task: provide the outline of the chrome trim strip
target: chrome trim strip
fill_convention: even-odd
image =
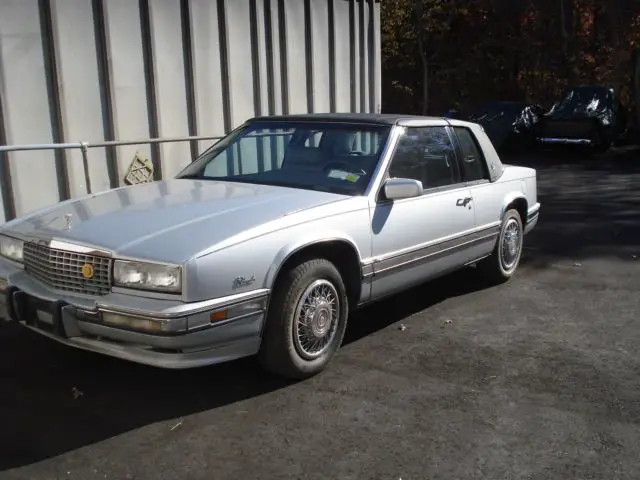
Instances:
[[[87,246],[79,244],[72,243],[54,238],[49,241],[48,246],[51,248],[76,253],[90,255],[112,257],[113,255],[111,251],[91,246]]]
[[[122,262],[140,263],[178,268],[182,268],[183,266],[182,264],[169,262],[165,262],[154,260],[144,259],[136,257],[132,257],[124,255],[118,255],[115,261]],[[127,288],[126,286],[122,288]]]
[[[471,247],[471,246],[495,239],[499,233],[499,228],[486,229],[466,235],[463,237],[457,237],[437,244],[424,247],[419,250],[400,255],[378,262],[374,266],[374,278],[387,274],[399,268],[408,268],[442,255],[453,253],[458,250]]]
[[[397,122],[397,125],[404,127],[443,127],[452,126],[448,119],[437,117],[427,117],[417,118],[408,116],[404,118],[400,118]]]
[[[524,234],[526,235],[530,233],[535,227],[537,224],[539,218],[539,214],[536,214],[527,222],[524,228]]]
[[[208,315],[190,315],[187,326],[189,332],[204,330],[216,327],[257,314],[262,314],[266,313],[268,300],[268,296],[261,296],[263,297],[253,298],[227,306],[220,307],[213,310],[207,311]],[[211,322],[211,314],[226,310],[227,318],[219,321]]]
[[[262,315],[266,314],[266,298],[265,300],[265,308],[249,312],[232,317],[225,319],[227,320],[220,321],[213,323],[200,325],[192,328],[188,328],[187,333],[193,333],[220,327],[255,315]]]
[[[46,246],[54,249],[63,250],[68,252],[88,255],[92,255],[113,258],[113,252],[97,246],[87,244],[71,242],[67,240],[61,239],[56,237],[50,238],[37,237],[32,235],[25,235],[9,234],[14,237],[26,243],[33,243]]]
[[[500,220],[491,223],[455,234],[406,248],[388,253],[371,259],[367,259],[363,261],[363,264],[373,263],[377,264],[393,258],[423,250],[432,246],[435,246],[459,239],[465,238],[471,235],[479,234],[496,229],[496,227],[498,231],[501,224]]]
[[[107,304],[97,302],[97,306],[100,311],[137,316],[145,318],[152,317],[158,319],[165,319],[183,316],[192,315],[210,310],[233,306],[235,304],[268,296],[270,289],[259,289],[251,291],[199,302],[187,303],[183,303],[169,308],[161,312],[151,312],[134,308],[117,307],[115,308]]]
[[[531,219],[539,214],[539,211],[541,207],[541,203],[537,203],[528,209],[527,216],[527,220],[526,218],[527,223],[531,221]]]
[[[543,143],[556,144],[573,144],[588,145],[592,144],[592,140],[588,139],[581,138],[577,139],[567,138],[543,137],[541,137],[537,140]]]
[[[146,299],[155,299],[164,300],[181,301],[182,297],[182,293],[176,293],[157,291],[151,290],[133,289],[113,285],[110,292],[114,293],[138,297],[142,297]]]
[[[374,264],[372,259],[369,259],[366,264],[362,261],[361,264],[362,278],[366,279],[374,275]]]
[[[192,322],[190,315],[168,319],[158,319],[156,315],[153,318],[137,315],[124,314],[120,312],[113,312],[102,310],[99,312],[90,312],[81,310],[77,310],[76,316],[78,321],[107,328],[148,335],[165,337],[169,336],[184,335],[209,329],[218,327],[241,320],[254,315],[263,315],[266,311],[266,303],[267,297],[261,297],[257,299],[251,299],[231,305],[228,309],[231,316],[223,320],[212,323],[207,316],[206,323],[202,323],[198,325]],[[136,319],[140,319],[158,322],[163,322],[164,328],[160,331],[152,331],[148,330],[131,328],[126,326],[110,323],[103,320],[100,314],[105,312],[112,313]],[[209,311],[212,313],[227,309],[223,307]],[[254,309],[243,308],[243,304],[257,307]],[[180,321],[180,324],[172,324],[176,321]]]
[[[528,209],[526,222],[524,230],[524,234],[526,235],[534,229],[537,224],[539,217],[539,212],[541,207],[541,203],[537,203]]]

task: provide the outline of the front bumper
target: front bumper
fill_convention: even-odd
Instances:
[[[20,323],[34,331],[66,345],[138,363],[164,368],[179,369],[211,365],[254,354],[258,352],[269,291],[264,289],[202,302],[186,303],[171,299],[155,299],[120,293],[111,293],[102,297],[87,297],[73,296],[51,290],[4,260],[0,260],[0,318]],[[121,319],[131,319],[163,325],[162,331],[144,331],[106,324],[103,320],[105,314],[117,315]]]

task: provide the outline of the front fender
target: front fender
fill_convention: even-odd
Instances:
[[[193,259],[189,263],[186,282],[189,301],[221,297],[232,294],[243,293],[254,289],[271,288],[281,267],[291,255],[310,245],[330,241],[340,241],[350,246],[360,259],[369,255],[371,243],[369,213],[363,197],[363,207],[331,215],[327,215],[308,221],[303,218],[296,222],[291,218],[291,224],[283,228],[273,229],[267,233],[248,238],[244,241],[211,250],[211,252]]]
[[[264,279],[263,288],[271,289],[275,280],[280,272],[281,268],[290,257],[299,252],[305,248],[327,242],[337,241],[344,242],[350,245],[357,254],[359,260],[361,263],[362,256],[355,240],[343,232],[331,230],[323,232],[322,236],[310,234],[297,238],[280,249],[274,257],[271,265]]]

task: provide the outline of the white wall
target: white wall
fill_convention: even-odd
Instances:
[[[145,139],[152,137],[212,136],[222,135],[254,115],[340,111],[373,111],[380,105],[380,4],[371,0],[52,0],[0,0],[0,143],[6,145]],[[0,222],[64,199],[88,193],[79,150],[0,152]],[[147,144],[89,149],[89,175],[93,193],[124,184],[125,171],[137,151],[151,158],[164,179],[172,176],[192,159],[192,154],[205,149],[211,142],[204,141],[194,145],[184,142],[152,146]]]

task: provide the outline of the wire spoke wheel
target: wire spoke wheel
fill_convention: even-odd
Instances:
[[[500,247],[500,255],[503,267],[507,271],[512,269],[517,264],[522,246],[522,233],[519,222],[515,218],[510,218],[505,226],[503,236]]]
[[[330,347],[338,329],[340,310],[340,298],[335,286],[329,281],[324,279],[318,279],[311,283],[304,291],[300,298],[296,309],[293,330],[294,343],[297,351],[304,359],[311,360],[317,358],[325,353]]]

